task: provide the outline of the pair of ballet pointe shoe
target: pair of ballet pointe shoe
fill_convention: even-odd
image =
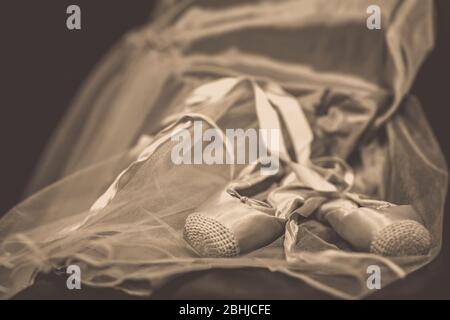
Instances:
[[[398,206],[383,202],[382,206],[361,207],[353,198],[331,196],[297,185],[289,185],[277,188],[269,194],[262,197],[263,201],[253,198],[257,194],[274,183],[274,177],[255,177],[233,183],[206,203],[194,213],[188,216],[184,228],[184,239],[203,257],[231,257],[248,253],[268,245],[284,234],[286,221],[294,217],[313,218],[332,227],[336,233],[357,250],[387,256],[402,256],[425,255],[429,252],[432,244],[430,233],[423,225],[420,217],[411,205],[402,205]]]

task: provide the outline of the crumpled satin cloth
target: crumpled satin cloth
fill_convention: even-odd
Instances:
[[[73,262],[81,266],[83,283],[99,286],[119,288],[131,294],[146,295],[163,282],[180,273],[213,268],[259,267],[288,274],[330,294],[344,298],[360,298],[371,292],[366,286],[367,265],[377,264],[382,268],[382,287],[431,261],[440,251],[444,200],[447,190],[448,175],[445,160],[426,120],[419,102],[406,94],[421,63],[433,45],[432,1],[383,1],[383,31],[371,32],[365,29],[366,9],[371,1],[284,1],[263,1],[193,1],[183,2],[159,17],[155,22],[127,35],[105,59],[88,81],[49,145],[27,192],[32,195],[7,213],[0,223],[0,294],[5,299],[32,284],[36,273],[61,268]],[[412,204],[421,214],[426,226],[433,235],[433,247],[428,256],[389,259],[398,269],[384,263],[376,256],[352,252],[333,234],[331,229],[315,221],[287,226],[285,236],[266,247],[241,257],[230,259],[199,258],[182,238],[181,232],[186,216],[229,182],[229,167],[201,165],[175,168],[170,160],[171,143],[166,144],[140,168],[114,200],[92,218],[90,207],[142,150],[136,143],[142,135],[157,136],[165,118],[183,111],[185,100],[194,87],[226,75],[243,75],[276,82],[293,96],[303,108],[314,134],[310,157],[336,156],[347,161],[355,172],[353,191],[398,204]],[[215,116],[220,128],[248,128],[257,126],[253,92],[244,84],[208,108],[208,116]],[[233,105],[240,106],[223,115],[220,111]],[[70,228],[81,221],[87,222],[72,232]]]

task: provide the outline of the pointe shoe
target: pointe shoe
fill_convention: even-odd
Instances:
[[[251,181],[233,183],[214,197],[186,219],[183,234],[186,240],[196,251],[200,255],[206,257],[231,257],[251,252],[268,245],[284,234],[285,220],[275,216],[275,209],[267,203],[244,196],[264,187],[270,179],[262,177]]]
[[[432,245],[431,233],[423,226],[421,218],[411,205],[395,205],[385,202],[365,200],[366,205],[372,207],[360,207],[355,200],[324,196],[319,192],[293,185],[289,185],[273,191],[268,198],[268,202],[277,209],[276,215],[288,219],[293,213],[304,218],[314,217],[321,222],[331,226],[338,235],[358,250],[385,256],[402,256],[427,255]],[[375,210],[372,206],[377,203],[383,203],[383,207]]]
[[[420,223],[420,217],[412,206],[408,205],[403,205],[397,206],[393,205],[383,209],[376,209],[365,207],[360,207],[352,201],[345,199],[339,199],[325,203],[316,213],[318,220],[330,224],[337,233],[351,244],[358,250],[386,256],[405,256],[426,255],[432,247],[432,240],[430,232]]]

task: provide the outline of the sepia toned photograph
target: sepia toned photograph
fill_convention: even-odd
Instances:
[[[0,244],[0,300],[176,300],[177,306],[168,307],[174,316],[225,317],[276,316],[278,300],[450,300],[450,232],[448,191],[449,127],[450,2],[446,0],[164,0],[108,1],[104,0],[44,1],[3,1],[2,20],[9,27],[2,29],[1,149]],[[235,302],[217,305],[212,300]]]

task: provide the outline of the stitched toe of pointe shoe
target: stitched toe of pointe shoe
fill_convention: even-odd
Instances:
[[[186,241],[196,250],[199,255],[206,257],[231,257],[239,255],[240,252],[238,243],[232,231],[219,222],[213,219],[200,214],[192,214],[187,217],[183,232],[183,235]]]

